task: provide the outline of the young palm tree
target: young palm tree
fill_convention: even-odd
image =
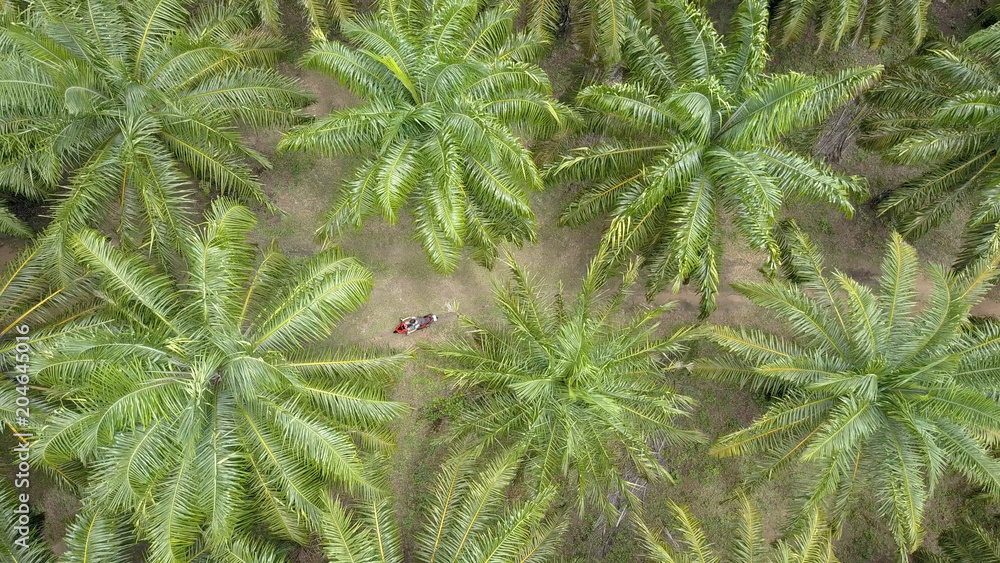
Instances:
[[[696,283],[702,295],[702,313],[714,311],[717,291],[722,215],[729,215],[752,247],[770,251],[773,260],[778,252],[772,230],[784,198],[794,196],[827,200],[852,214],[849,196],[863,188],[862,180],[835,174],[829,167],[784,148],[779,141],[791,131],[818,123],[842,102],[861,91],[879,75],[878,67],[849,69],[824,78],[795,73],[766,75],[767,3],[763,0],[745,0],[734,14],[731,37],[726,48],[704,12],[683,0],[670,0],[665,6],[669,28],[670,55],[659,39],[648,30],[633,24],[630,28],[626,58],[629,74],[628,82],[589,86],[578,95],[577,102],[589,115],[591,124],[606,140],[574,150],[546,171],[549,181],[583,181],[586,186],[560,218],[563,224],[575,226],[612,212],[615,216],[605,238],[624,254],[637,250],[647,258],[647,293],[656,294],[668,284]]]
[[[279,143],[279,149],[315,149],[328,156],[349,153],[364,157],[353,179],[342,188],[329,217],[328,234],[336,233],[344,226],[357,227],[376,212],[393,224],[408,201],[417,236],[435,268],[445,273],[455,270],[463,244],[472,245],[479,260],[491,266],[501,241],[519,242],[535,239],[534,216],[528,204],[527,190],[541,188],[541,182],[530,154],[515,133],[548,136],[562,128],[570,117],[569,111],[551,98],[551,87],[543,71],[528,62],[539,46],[530,36],[513,32],[513,10],[493,9],[480,13],[474,0],[448,0],[442,3],[384,1],[376,18],[363,17],[344,22],[342,30],[353,45],[330,42],[317,43],[301,61],[304,67],[330,73],[365,102],[361,106],[334,111],[327,117],[293,130]]]
[[[875,496],[903,555],[920,545],[924,504],[944,470],[953,469],[994,495],[1000,494],[1000,462],[989,453],[1000,430],[1000,407],[994,399],[1000,376],[997,359],[1000,348],[1000,324],[992,321],[970,322],[969,309],[983,296],[996,276],[1000,255],[979,262],[959,276],[936,266],[926,271],[935,284],[925,306],[917,306],[917,259],[915,251],[894,234],[882,264],[877,293],[839,272],[825,273],[819,252],[799,233],[793,230],[791,268],[801,287],[781,282],[733,284],[737,290],[786,323],[791,339],[752,329],[715,328],[712,339],[730,355],[697,363],[694,373],[747,385],[776,396],[768,410],[747,428],[721,438],[713,450],[720,455],[763,454],[762,479],[794,465],[803,507],[815,507],[827,500],[834,523],[843,518],[848,501],[864,488]]]
[[[609,297],[601,293],[609,272],[602,255],[593,262],[576,301],[566,304],[560,291],[553,300],[542,297],[524,270],[511,262],[512,281],[495,287],[495,300],[504,321],[500,324],[463,319],[473,336],[434,349],[443,366],[437,368],[471,398],[472,405],[455,421],[456,435],[473,437],[485,443],[509,443],[528,452],[530,472],[544,486],[565,479],[574,487],[580,511],[588,500],[612,510],[606,495],[615,494],[631,504],[635,497],[620,468],[628,465],[646,479],[671,479],[656,455],[664,444],[697,441],[699,434],[674,427],[674,418],[687,415],[694,401],[669,389],[663,372],[679,365],[672,359],[684,352],[691,329],[682,329],[669,336],[657,335],[658,321],[672,303],[646,310],[623,322],[618,319],[637,273],[634,267],[628,270],[621,289]]]
[[[0,48],[5,54],[0,65],[0,112],[6,117],[0,132],[0,187],[27,195],[49,193],[64,185],[53,211],[55,228],[66,245],[54,252],[62,256],[72,233],[88,226],[105,227],[117,220],[119,236],[130,246],[142,244],[177,246],[179,227],[187,222],[193,181],[206,181],[223,193],[249,201],[268,202],[247,164],[268,165],[263,156],[242,144],[237,126],[272,127],[297,121],[297,109],[309,99],[292,80],[271,70],[283,46],[281,42],[250,27],[251,17],[243,10],[224,10],[210,3],[192,17],[180,0],[114,2],[110,0],[63,0],[30,4],[21,21],[9,21],[0,27]]]
[[[953,212],[961,203],[972,203],[973,211],[966,224],[965,240],[958,262],[959,266],[968,265],[985,252],[1000,247],[1000,128],[995,122],[999,111],[995,93],[1000,90],[1000,26],[994,26],[973,35],[960,44],[945,45],[911,61],[908,65],[888,76],[884,84],[873,91],[872,99],[876,109],[866,120],[867,136],[862,140],[869,147],[883,150],[887,158],[900,163],[926,167],[926,172],[890,192],[880,205],[881,212],[889,214],[902,234],[913,240],[952,218]]]
[[[241,553],[257,554],[263,528],[275,537],[305,543],[329,507],[331,486],[364,496],[378,491],[363,474],[362,453],[388,451],[394,442],[383,426],[400,412],[402,405],[386,401],[382,389],[404,358],[353,350],[331,353],[302,348],[327,337],[332,325],[366,300],[372,285],[372,274],[357,261],[331,248],[301,263],[294,263],[271,246],[255,268],[255,249],[245,239],[255,220],[250,210],[219,199],[213,205],[206,225],[184,237],[183,263],[166,270],[114,247],[94,230],[82,230],[73,237],[76,255],[95,279],[100,305],[95,311],[64,324],[65,335],[57,335],[34,351],[32,380],[51,404],[60,405],[42,424],[34,454],[43,465],[83,490],[84,507],[69,547],[116,542],[122,520],[138,522],[139,538],[149,542],[149,555],[156,561],[239,560]],[[274,560],[267,549],[249,560]]]
[[[552,560],[566,526],[564,521],[545,518],[556,496],[553,489],[546,489],[525,502],[509,503],[505,492],[517,476],[519,460],[513,455],[498,456],[485,463],[480,462],[483,448],[473,448],[450,457],[441,467],[432,499],[423,508],[423,521],[417,532],[415,553],[404,555],[390,499],[378,498],[354,505],[350,513],[338,502],[330,512],[324,527],[324,547],[330,561],[363,561],[373,563],[401,563],[405,561],[424,563],[439,561],[514,563],[533,563]]]
[[[819,512],[812,513],[799,529],[793,530],[789,537],[768,544],[764,536],[761,514],[745,494],[739,494],[740,518],[738,531],[728,557],[721,557],[707,540],[700,523],[686,508],[673,503],[669,503],[680,537],[668,544],[639,517],[633,519],[638,528],[647,560],[659,563],[717,563],[722,560],[734,563],[837,563],[831,544],[832,536]]]
[[[929,28],[926,16],[930,2],[926,0],[876,0],[872,2],[856,2],[841,0],[780,0],[777,7],[778,26],[782,29],[782,44],[786,45],[800,39],[806,29],[814,20],[818,20],[819,49],[828,44],[835,51],[845,43],[858,46],[865,39],[871,48],[878,48],[895,33],[914,50],[921,44]]]

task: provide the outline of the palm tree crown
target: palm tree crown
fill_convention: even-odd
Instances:
[[[556,492],[550,488],[535,495],[526,502],[509,503],[505,492],[518,474],[519,461],[514,455],[501,455],[483,463],[480,458],[484,452],[482,448],[472,448],[450,457],[441,467],[432,499],[424,506],[422,523],[417,532],[415,553],[405,558],[389,498],[378,498],[355,504],[349,513],[338,502],[331,511],[324,527],[325,551],[330,560],[386,563],[451,561],[467,563],[535,563],[552,560],[566,525],[562,520],[546,518]]]
[[[260,128],[291,123],[308,97],[290,80],[271,70],[282,47],[282,42],[252,29],[248,13],[208,6],[192,17],[179,0],[115,2],[111,0],[62,0],[33,3],[21,19],[0,26],[0,110],[6,118],[0,133],[0,188],[32,196],[45,195],[64,182],[69,186],[53,211],[57,229],[68,234],[86,226],[105,226],[117,217],[125,242],[177,244],[178,227],[186,222],[192,179],[208,182],[225,194],[253,201],[267,202],[246,161],[267,165],[264,157],[242,144],[234,122]]]
[[[878,67],[850,69],[822,78],[794,73],[766,76],[767,3],[762,0],[745,0],[735,13],[729,45],[724,45],[705,14],[684,0],[671,0],[665,5],[672,48],[669,56],[660,40],[646,29],[632,25],[626,57],[630,81],[584,88],[577,99],[605,141],[573,151],[546,171],[550,180],[580,180],[587,185],[561,217],[563,224],[578,225],[610,212],[616,216],[605,237],[620,249],[641,251],[647,259],[647,292],[653,295],[669,284],[696,283],[702,295],[703,315],[715,310],[723,212],[730,214],[740,232],[753,247],[768,250],[776,260],[777,246],[772,232],[778,210],[788,195],[827,200],[851,214],[850,195],[861,188],[861,180],[837,175],[826,166],[781,147],[780,138],[796,129],[817,123],[839,104],[871,83],[881,72]]]
[[[791,271],[802,286],[779,283],[735,283],[737,290],[784,321],[794,336],[791,340],[755,330],[717,327],[713,338],[730,356],[698,363],[694,372],[720,379],[738,382],[777,395],[767,412],[745,429],[723,437],[714,448],[719,455],[764,454],[763,477],[768,477],[795,463],[804,507],[816,506],[832,498],[830,514],[836,522],[843,518],[848,501],[860,491],[859,482],[873,491],[903,554],[919,545],[924,504],[945,469],[951,467],[994,494],[1000,494],[1000,462],[988,453],[1000,431],[1000,407],[994,399],[1000,376],[997,360],[1000,349],[1000,324],[991,321],[969,322],[969,310],[989,288],[999,257],[980,263],[958,276],[936,266],[927,270],[935,285],[925,307],[917,307],[917,260],[915,251],[895,234],[884,258],[877,293],[841,273],[825,274],[818,251],[796,230],[792,235]]]
[[[343,187],[330,215],[329,232],[334,233],[344,226],[357,226],[376,213],[394,223],[402,206],[410,200],[416,235],[435,268],[446,273],[456,268],[462,245],[469,244],[483,263],[492,264],[499,242],[534,239],[534,220],[526,190],[542,186],[530,154],[514,132],[548,136],[563,126],[569,117],[569,111],[552,99],[549,81],[540,68],[527,62],[539,48],[531,37],[513,32],[513,12],[509,9],[491,9],[481,13],[474,0],[449,0],[445,2],[384,2],[376,18],[358,18],[343,23],[343,33],[355,46],[331,42],[318,43],[304,56],[303,65],[335,76],[365,102],[362,106],[335,111],[317,122],[293,130],[278,146],[283,149],[316,149],[327,155],[351,153],[365,157],[354,178]]]
[[[272,560],[256,538],[264,524],[276,538],[306,543],[310,523],[318,530],[332,485],[359,494],[375,494],[377,488],[364,476],[360,455],[365,451],[387,451],[393,442],[383,425],[397,415],[402,405],[385,401],[382,388],[403,358],[353,350],[334,354],[303,350],[301,345],[326,338],[333,323],[368,299],[373,277],[359,262],[330,249],[296,265],[271,246],[255,269],[255,249],[245,241],[255,217],[248,209],[217,199],[203,228],[184,237],[184,264],[171,276],[134,255],[122,252],[89,229],[73,237],[77,257],[96,277],[101,304],[91,313],[64,325],[63,332],[37,352],[33,380],[56,411],[42,427],[35,453],[44,464],[84,489],[85,509],[71,535],[70,548],[114,544],[121,535],[121,519],[138,521],[140,537],[150,543],[150,555],[157,561],[189,561],[208,556]]]
[[[495,287],[496,301],[504,322],[498,325],[463,319],[475,336],[434,349],[444,365],[438,369],[472,397],[472,404],[456,422],[457,434],[472,435],[485,442],[509,441],[528,451],[533,472],[543,485],[568,476],[575,487],[580,510],[588,499],[610,510],[606,495],[613,492],[630,502],[633,491],[621,474],[620,465],[628,465],[646,479],[671,478],[656,457],[660,445],[700,439],[696,433],[675,428],[673,418],[686,415],[693,400],[669,390],[663,373],[674,364],[661,364],[663,358],[684,352],[689,329],[683,329],[666,338],[655,334],[659,319],[671,304],[644,311],[624,323],[616,320],[636,275],[635,268],[630,269],[620,290],[605,300],[601,291],[608,274],[600,255],[592,264],[578,299],[566,305],[560,292],[554,300],[542,298],[524,271],[512,263],[512,282]]]
[[[819,512],[813,512],[800,528],[793,530],[788,537],[768,544],[763,533],[763,523],[761,514],[745,494],[738,494],[740,513],[738,530],[730,550],[730,557],[722,558],[707,540],[700,522],[684,507],[670,502],[669,507],[673,515],[680,540],[668,544],[639,517],[632,518],[638,528],[647,560],[658,563],[718,563],[723,560],[732,563],[838,563],[831,546],[832,535]]]
[[[872,97],[876,110],[866,120],[867,135],[864,141],[867,146],[883,150],[890,160],[928,168],[926,172],[892,191],[881,203],[881,211],[893,217],[900,232],[910,238],[916,238],[948,220],[961,203],[972,201],[973,211],[966,224],[965,241],[957,263],[961,266],[971,263],[984,253],[1000,247],[1000,125],[995,123],[1000,112],[996,95],[1000,87],[1000,24],[973,35],[960,44],[945,45],[922,56],[887,77],[885,83],[873,91]]]

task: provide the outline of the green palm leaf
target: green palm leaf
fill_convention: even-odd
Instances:
[[[779,539],[773,542],[767,542],[764,537],[760,513],[744,492],[738,494],[739,511],[738,533],[732,546],[731,557],[724,560],[736,563],[752,563],[760,561],[770,563],[835,563],[839,560],[832,553],[832,533],[825,524],[821,514],[813,513],[802,526],[789,530]],[[632,517],[643,548],[646,560],[661,563],[717,563],[722,559],[707,540],[701,524],[686,508],[670,502],[669,506],[673,522],[671,527],[675,528],[670,543],[665,542],[660,535],[646,524],[641,515]]]
[[[922,0],[878,0],[872,3],[832,0],[782,0],[777,7],[777,21],[783,32],[782,43],[786,44],[800,39],[810,23],[816,22],[820,46],[828,45],[835,51],[845,44],[858,45],[864,39],[871,48],[880,47],[894,31],[912,50],[920,45],[928,31],[927,12],[930,3]]]
[[[439,561],[491,561],[515,563],[552,561],[566,525],[564,521],[546,516],[554,500],[554,489],[543,489],[527,501],[509,502],[506,494],[520,466],[520,460],[514,454],[486,455],[486,462],[476,463],[484,452],[482,448],[472,448],[461,452],[453,452],[441,467],[431,499],[422,511],[424,517],[417,531],[415,553],[407,559],[424,563]],[[403,561],[401,542],[390,499],[377,498],[353,505],[350,510],[337,502],[329,513],[324,524],[324,546],[330,560],[381,563],[398,563]]]
[[[995,532],[995,523],[990,521],[978,523],[968,519],[964,519],[954,527],[947,530],[937,538],[941,555],[932,553],[922,548],[915,553],[915,560],[921,563],[994,563],[1000,560],[1000,543]]]

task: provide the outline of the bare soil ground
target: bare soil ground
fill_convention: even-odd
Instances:
[[[24,241],[6,236],[0,236],[0,266],[5,264],[15,257],[20,250],[24,245]]]
[[[944,0],[931,0],[928,9],[929,28],[934,29],[946,36],[953,36],[958,40],[962,40],[980,28],[986,18],[983,14],[988,9],[995,4],[986,0],[966,0],[962,1]]]

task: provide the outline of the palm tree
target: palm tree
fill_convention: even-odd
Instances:
[[[1000,344],[1000,323],[969,320],[970,307],[981,299],[998,273],[999,254],[979,262],[960,275],[935,266],[926,270],[934,285],[926,306],[917,307],[917,253],[895,233],[884,257],[877,293],[839,272],[825,273],[819,252],[794,228],[789,236],[793,254],[790,267],[800,286],[782,282],[733,284],[738,291],[785,322],[792,339],[754,329],[717,327],[712,338],[728,355],[698,362],[694,373],[743,385],[775,396],[768,410],[748,427],[721,438],[713,449],[719,456],[763,454],[761,478],[769,478],[794,465],[801,505],[807,508],[827,504],[835,524],[843,518],[848,502],[863,490],[875,496],[903,555],[920,545],[925,501],[946,469],[954,469],[995,496],[1000,493],[1000,462],[989,453],[1000,426],[1000,407],[994,399],[1000,379],[997,360]]]
[[[997,535],[995,525],[993,529],[965,519],[955,527],[948,529],[938,537],[938,545],[940,554],[934,554],[923,548],[917,551],[914,558],[917,563],[1000,563],[1000,536]]]
[[[814,20],[818,20],[819,49],[828,44],[835,51],[848,41],[855,46],[866,40],[871,49],[878,48],[894,33],[912,49],[918,48],[928,31],[927,12],[930,2],[926,0],[878,0],[862,3],[839,0],[781,0],[777,6],[778,27],[782,29],[782,44],[786,45],[801,38],[806,29]]]
[[[365,477],[362,456],[367,452],[386,452],[394,443],[384,424],[394,419],[403,406],[385,400],[383,388],[404,358],[354,349],[330,353],[302,347],[328,337],[331,325],[367,300],[373,275],[358,262],[331,248],[301,263],[292,262],[271,245],[255,268],[255,249],[245,239],[256,220],[249,210],[219,198],[212,206],[206,224],[184,236],[183,262],[169,269],[118,249],[93,230],[81,230],[73,239],[76,256],[93,275],[100,307],[63,325],[61,334],[40,345],[33,354],[33,382],[57,409],[42,422],[34,455],[45,467],[82,490],[84,505],[69,547],[116,544],[121,520],[138,522],[139,538],[149,542],[149,554],[156,561],[239,560],[241,553],[251,553],[253,561],[279,560],[259,540],[265,527],[274,538],[305,543],[330,505],[330,487],[361,495],[375,495],[379,489]]]
[[[733,17],[731,38],[725,47],[705,13],[683,0],[671,0],[665,5],[669,30],[670,55],[655,34],[633,23],[629,30],[627,55],[628,82],[593,85],[581,91],[576,101],[587,113],[594,128],[606,140],[574,150],[545,171],[552,182],[574,180],[586,185],[560,218],[562,224],[576,226],[611,212],[615,216],[605,238],[625,255],[637,250],[647,259],[647,294],[656,294],[668,284],[696,283],[701,293],[703,315],[713,312],[718,288],[718,263],[722,245],[721,216],[728,215],[752,247],[769,251],[775,261],[778,250],[772,231],[783,200],[791,196],[822,199],[833,203],[849,214],[853,212],[849,197],[863,188],[862,180],[834,173],[829,167],[781,146],[781,138],[794,130],[818,123],[848,97],[855,95],[878,77],[879,67],[849,69],[823,78],[794,73],[766,75],[767,2],[760,0],[744,0]]]
[[[681,365],[672,360],[685,351],[685,342],[692,334],[691,329],[681,329],[668,336],[657,335],[658,320],[672,304],[644,310],[622,323],[618,318],[638,271],[630,267],[620,290],[609,296],[601,292],[610,271],[600,253],[591,266],[577,300],[567,305],[560,290],[554,299],[543,298],[526,272],[511,261],[511,281],[495,287],[495,301],[504,321],[499,324],[463,319],[473,336],[433,349],[441,364],[437,369],[471,399],[471,404],[454,423],[456,436],[470,436],[484,443],[508,443],[527,452],[530,473],[543,487],[560,480],[573,486],[581,513],[589,499],[609,511],[615,508],[606,496],[613,495],[632,505],[636,502],[630,482],[621,475],[624,469],[646,479],[672,479],[656,456],[663,445],[698,441],[701,435],[674,427],[674,418],[687,415],[694,401],[669,389],[664,373]]]
[[[740,512],[738,531],[730,550],[730,557],[723,558],[713,551],[713,547],[707,540],[700,523],[686,508],[670,502],[668,506],[673,514],[680,538],[671,537],[671,543],[666,542],[639,517],[633,517],[643,544],[647,560],[659,563],[717,563],[722,560],[734,563],[834,563],[838,561],[833,552],[831,542],[831,532],[826,526],[821,514],[814,512],[800,528],[793,530],[789,537],[768,544],[764,536],[761,514],[745,494],[738,495]]]
[[[952,218],[953,212],[961,203],[972,203],[973,211],[966,223],[966,235],[957,265],[968,265],[984,253],[1000,247],[1000,127],[994,123],[997,112],[994,97],[1000,86],[1000,26],[994,26],[973,35],[960,44],[946,44],[919,57],[887,77],[883,85],[874,90],[871,97],[876,110],[865,121],[867,133],[863,141],[867,147],[883,150],[886,157],[892,161],[926,168],[926,172],[889,192],[880,205],[880,211],[892,217],[898,230],[908,238],[915,239]]]
[[[513,10],[498,8],[480,13],[474,0],[449,0],[441,3],[384,1],[376,17],[347,20],[341,28],[353,45],[320,41],[303,57],[302,66],[331,74],[365,102],[360,106],[335,111],[325,118],[293,130],[279,143],[279,149],[316,150],[327,156],[349,153],[364,157],[355,177],[343,187],[329,216],[328,235],[346,226],[357,227],[376,212],[393,224],[408,200],[417,237],[437,271],[450,272],[456,267],[463,244],[473,246],[478,260],[491,266],[499,243],[535,240],[535,223],[526,190],[541,188],[541,181],[530,154],[515,133],[549,136],[565,125],[571,113],[551,98],[551,87],[543,71],[528,62],[539,47],[529,35],[513,32]]]
[[[107,0],[68,0],[31,4],[20,21],[7,21],[0,28],[0,48],[6,53],[0,66],[0,112],[6,117],[0,132],[0,187],[35,197],[51,193],[63,185],[53,211],[54,229],[65,244],[54,250],[57,258],[67,255],[71,234],[85,227],[104,227],[117,221],[117,233],[129,247],[148,243],[153,249],[177,247],[181,226],[188,222],[194,181],[205,181],[226,195],[267,205],[267,199],[247,164],[269,165],[263,156],[242,144],[237,126],[270,127],[290,124],[298,119],[297,109],[309,99],[294,82],[271,69],[282,49],[282,42],[251,27],[251,16],[244,10],[224,10],[210,3],[192,17],[180,0],[117,2]]]
[[[416,533],[416,552],[404,556],[398,528],[389,498],[378,498],[355,504],[349,512],[339,503],[335,504],[324,525],[324,547],[330,561],[358,561],[386,563],[449,561],[511,563],[533,563],[552,560],[566,526],[564,521],[545,517],[555,498],[555,491],[549,487],[526,501],[509,503],[505,493],[517,475],[519,460],[513,454],[494,456],[487,463],[480,462],[483,448],[472,448],[451,456],[442,464],[432,498],[424,505],[422,522]],[[483,469],[477,471],[477,461]]]

